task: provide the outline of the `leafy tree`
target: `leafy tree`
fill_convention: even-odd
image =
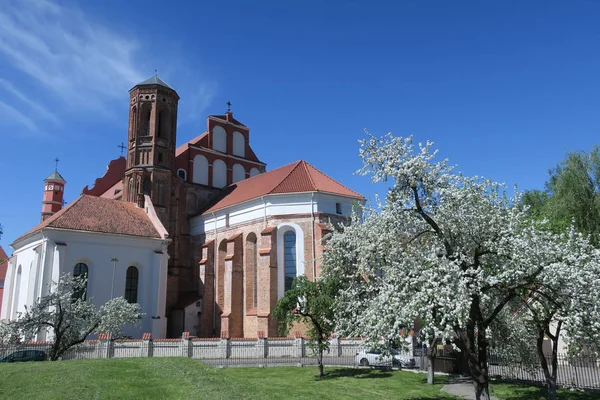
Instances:
[[[311,282],[306,276],[300,276],[295,278],[290,289],[285,292],[284,297],[279,300],[272,314],[280,321],[279,333],[285,336],[296,323],[304,323],[308,325],[309,345],[317,352],[318,370],[318,376],[323,377],[323,352],[329,349],[329,338],[334,329],[333,318],[333,302],[336,290],[334,281],[323,277]]]
[[[530,207],[530,214],[537,219],[545,218],[549,219],[551,228],[556,232],[562,232],[573,224],[578,231],[591,236],[592,242],[596,245],[600,245],[600,147],[595,145],[590,152],[574,152],[568,153],[566,158],[553,169],[549,171],[550,176],[544,191],[535,190],[527,192],[523,198],[523,203]]]
[[[341,334],[366,337],[373,341],[398,337],[400,329],[420,317],[426,322],[422,329],[433,330],[433,336],[452,340],[465,355],[473,378],[477,399],[489,399],[488,347],[490,330],[508,304],[515,300],[523,290],[538,287],[541,275],[555,267],[557,260],[568,262],[571,253],[558,254],[556,249],[569,251],[568,247],[558,247],[559,238],[544,227],[543,222],[532,221],[520,205],[520,193],[509,198],[503,185],[476,177],[472,178],[456,173],[446,160],[436,161],[431,141],[415,149],[411,138],[397,138],[390,135],[383,138],[370,137],[363,142],[360,153],[364,163],[361,173],[372,175],[373,182],[392,181],[385,200],[376,207],[365,207],[361,215],[353,215],[353,223],[332,235],[324,255],[324,270],[342,284],[335,305],[337,329]]]
[[[131,304],[122,298],[111,299],[99,308],[94,305],[90,299],[84,300],[85,296],[73,296],[73,293],[84,293],[86,286],[86,276],[73,277],[70,273],[63,274],[58,283],[49,295],[42,297],[32,306],[27,308],[14,323],[14,329],[22,337],[27,338],[32,337],[41,330],[50,328],[54,336],[54,340],[49,351],[49,358],[53,361],[57,360],[68,350],[72,347],[83,342],[89,335],[94,333],[109,332],[113,334],[119,334],[125,324],[137,323],[140,315],[140,304]]]

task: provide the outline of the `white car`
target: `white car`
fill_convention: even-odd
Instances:
[[[362,366],[380,366],[408,368],[414,368],[416,364],[415,359],[409,356],[400,354],[397,350],[391,349],[389,355],[383,355],[382,350],[376,349],[367,350],[363,350],[356,353],[355,359],[355,363]]]

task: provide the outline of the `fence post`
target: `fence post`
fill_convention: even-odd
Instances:
[[[112,353],[111,349],[112,345],[111,340],[111,334],[107,333],[102,333],[98,335],[99,353],[99,358],[110,358],[112,357]]]
[[[256,357],[259,358],[266,358],[267,354],[267,344],[264,337],[264,332],[259,330],[258,335],[256,347]]]
[[[192,354],[191,355],[192,350],[190,346],[191,345],[191,341],[189,339],[189,332],[183,332],[182,337],[182,339],[180,343],[180,354],[181,356],[191,358]]]
[[[341,355],[341,342],[339,338],[337,337],[332,337],[330,340],[330,354],[335,357],[340,357]]]
[[[295,336],[296,336],[295,342],[294,357],[300,358],[305,357],[304,346],[304,339],[301,335],[300,332],[295,332]]]
[[[140,357],[152,357],[153,353],[151,346],[152,346],[152,342],[150,341],[151,335],[151,333],[144,333],[142,337],[142,343],[140,349]]]
[[[221,338],[219,342],[218,348],[219,350],[219,358],[225,359],[229,358],[229,352],[230,354],[229,348],[230,344],[228,338]]]

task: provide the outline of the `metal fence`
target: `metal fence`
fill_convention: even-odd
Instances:
[[[557,377],[557,386],[587,389],[600,389],[600,359],[594,355],[578,355],[558,354]],[[545,384],[546,380],[541,366],[537,357],[533,358],[533,362],[526,363],[495,353],[489,355],[489,371],[490,377],[501,380],[520,381],[541,384]],[[548,355],[546,362],[551,366],[551,359]]]
[[[87,341],[70,349],[62,358],[64,360],[98,358],[158,357],[185,357],[197,359],[211,366],[220,366],[317,365],[316,353],[305,338],[214,339],[192,338],[184,334],[183,338],[171,339],[150,339],[148,334],[144,339],[110,340],[106,338]],[[329,350],[324,353],[323,364],[330,366],[362,366],[427,370],[429,361],[424,350],[417,348],[399,355],[404,359],[413,360],[408,364],[394,362],[392,358],[365,353],[368,349],[361,339],[332,338],[329,344]],[[557,382],[559,386],[589,389],[600,389],[600,359],[595,356],[572,356],[561,354],[558,358]],[[496,353],[489,356],[489,374],[492,379],[545,384],[545,377],[536,357],[533,363],[523,363]],[[434,366],[434,371],[455,374],[468,374],[468,369],[461,354],[452,351],[438,350]],[[51,344],[46,342],[33,342],[16,345],[0,345],[0,359],[16,355],[20,357],[36,357],[35,351],[41,351],[48,355]],[[369,360],[365,365],[363,358]],[[17,359],[12,361],[25,361]]]

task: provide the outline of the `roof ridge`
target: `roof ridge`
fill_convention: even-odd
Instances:
[[[361,194],[353,190],[334,179],[317,168],[312,165],[308,163],[307,162],[308,165],[331,181],[331,182],[335,183],[339,185],[358,196],[365,198]]]
[[[272,189],[268,192],[268,194],[272,194],[278,187],[282,185],[282,184],[298,167],[302,162],[304,160],[299,160],[297,161],[289,164],[279,168],[285,168],[286,166],[296,164]]]
[[[309,180],[315,191],[318,191],[317,185],[315,183],[312,177],[308,168],[309,163],[304,160],[301,160],[301,162],[307,175],[308,175]]]

